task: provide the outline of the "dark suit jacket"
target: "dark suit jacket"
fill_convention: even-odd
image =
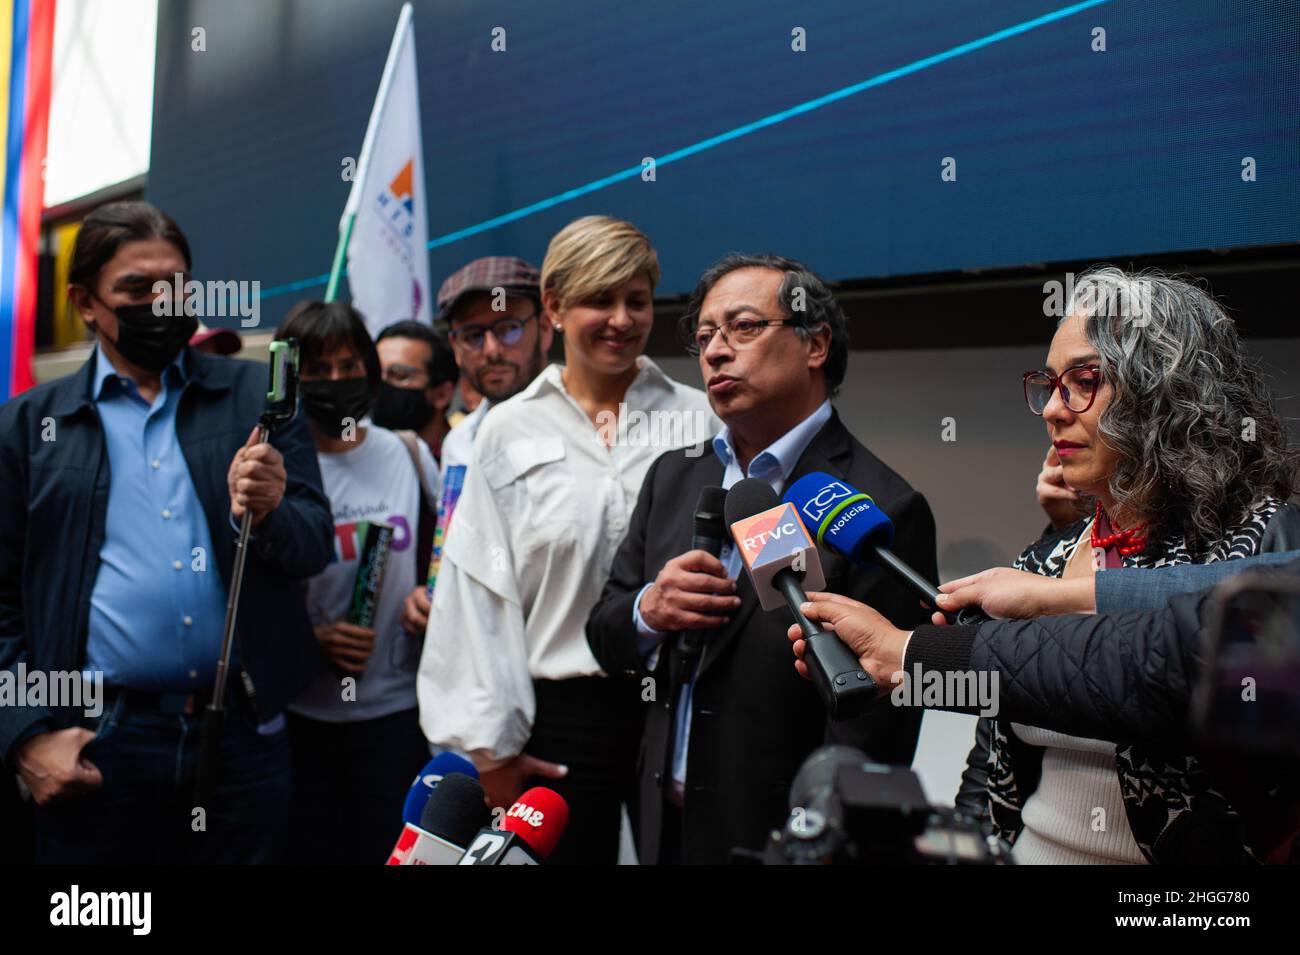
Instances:
[[[862,718],[830,725],[813,685],[797,675],[786,630],[794,620],[788,610],[762,612],[749,580],[743,574],[737,589],[743,604],[726,627],[708,636],[693,692],[683,828],[687,863],[726,863],[733,848],[760,850],[770,830],[781,827],[787,815],[789,786],[803,759],[826,741],[844,742],[862,748],[877,761],[910,765],[919,730],[921,711],[881,704]],[[664,787],[670,783],[674,719],[680,682],[676,677],[676,637],[666,637],[653,672],[637,652],[632,607],[639,591],[672,558],[690,549],[694,506],[701,487],[722,484],[723,465],[707,442],[694,458],[681,449],[658,457],[647,474],[627,535],[613,563],[611,574],[586,626],[589,644],[606,673],[654,677],[655,699],[649,703],[639,763],[638,843],[641,863],[654,863],[659,859]],[[806,449],[789,481],[815,470],[833,474],[871,495],[896,524],[895,552],[930,580],[937,579],[934,520],[926,500],[852,437],[835,413]],[[915,596],[878,568],[860,568],[822,550],[827,589],[869,603],[901,627],[912,627],[927,618]]]

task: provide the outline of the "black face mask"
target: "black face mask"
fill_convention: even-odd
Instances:
[[[198,322],[196,317],[184,314],[170,315],[155,315],[152,302],[118,307],[114,310],[118,323],[117,339],[112,343],[117,351],[129,362],[152,373],[159,373],[172,362],[197,330]]]
[[[408,388],[397,387],[383,382],[371,416],[376,426],[396,430],[409,430],[418,431],[424,427],[432,417],[435,409],[427,403],[425,396],[426,389]]]
[[[332,380],[300,380],[299,389],[303,408],[313,425],[322,433],[336,438],[341,437],[348,424],[347,419],[354,425],[367,415],[374,402],[369,379],[365,377]]]

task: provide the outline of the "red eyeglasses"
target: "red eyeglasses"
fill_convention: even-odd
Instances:
[[[1069,410],[1077,414],[1085,412],[1090,409],[1100,388],[1102,379],[1100,365],[1088,364],[1071,367],[1056,377],[1045,371],[1028,371],[1023,376],[1024,395],[1029,408],[1035,415],[1042,416],[1054,390],[1058,390],[1065,405]]]

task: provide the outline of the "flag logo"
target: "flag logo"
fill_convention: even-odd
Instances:
[[[405,242],[409,242],[414,226],[413,165],[413,159],[408,158],[403,167],[378,196],[376,205],[384,220],[399,238]]]

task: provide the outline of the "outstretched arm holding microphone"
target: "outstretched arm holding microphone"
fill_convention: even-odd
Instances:
[[[1205,590],[1246,569],[1261,567],[1280,567],[1300,558],[1300,551],[1284,550],[1229,561],[1168,566],[1154,569],[1134,568],[1112,568],[1101,574],[1070,578],[1052,578],[1007,567],[993,568],[940,585],[936,605],[951,614],[976,605],[991,617],[1016,620],[1075,613],[1110,613],[1161,609],[1173,596]],[[936,614],[933,622],[942,622],[942,615]]]
[[[1030,620],[992,620],[978,626],[923,625],[910,632],[898,628],[870,606],[840,595],[810,591],[802,612],[847,643],[884,696],[902,679],[923,679],[932,671],[949,674],[987,671],[998,674],[1000,717],[1069,734],[1107,740],[1141,739],[1179,744],[1188,743],[1193,688],[1207,661],[1203,635],[1213,624],[1215,605],[1212,590],[1178,595],[1157,611],[1106,614],[1051,616]],[[1300,560],[1279,569],[1260,567],[1249,572],[1278,580],[1300,576]],[[802,633],[797,625],[788,628],[799,672],[807,678]],[[926,708],[975,714],[977,707],[946,701]]]

